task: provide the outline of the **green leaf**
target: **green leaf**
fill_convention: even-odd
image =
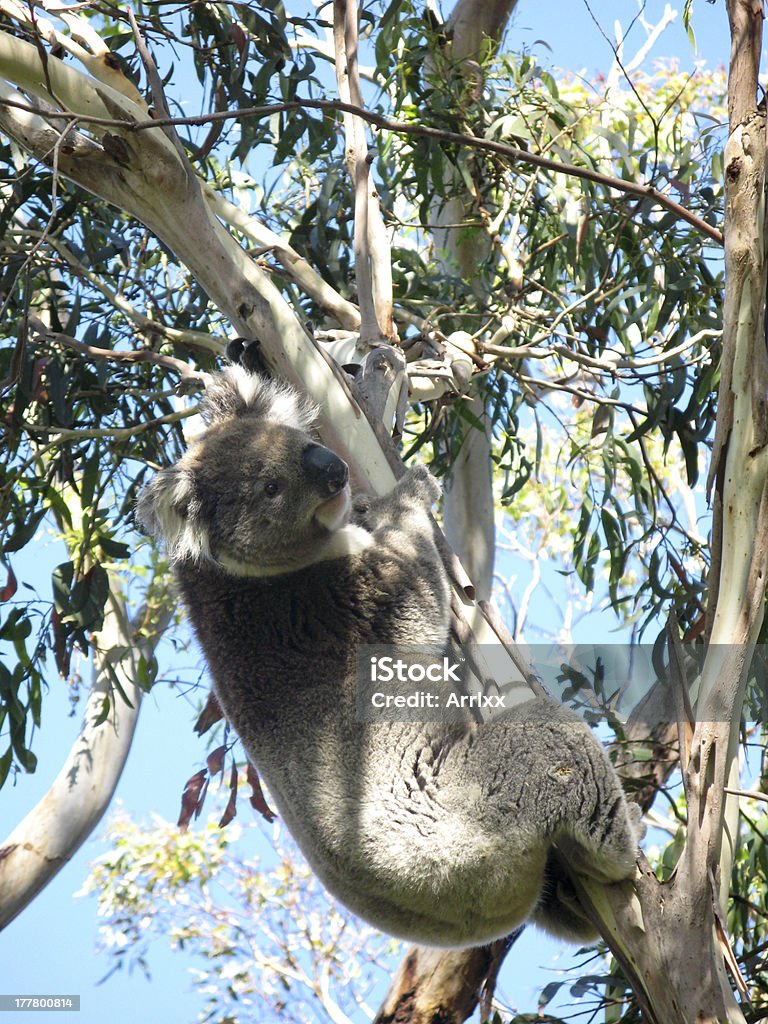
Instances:
[[[0,758],[0,789],[3,786],[9,773],[13,758],[13,749],[9,746]]]
[[[14,525],[8,536],[8,538],[3,545],[5,552],[9,554],[19,550],[27,545],[34,536],[46,513],[45,507],[32,511],[24,523]]]
[[[98,544],[105,557],[114,560],[126,560],[130,558],[131,553],[131,549],[127,544],[115,540],[107,535],[100,534],[97,539]]]

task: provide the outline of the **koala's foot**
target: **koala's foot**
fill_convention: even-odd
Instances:
[[[569,835],[557,837],[557,845],[569,867],[576,873],[609,884],[631,878],[635,871],[639,843],[645,831],[641,818],[641,811],[637,805],[627,803],[622,797],[621,802],[616,804],[609,813],[611,819],[598,824],[596,834],[590,834],[579,828]]]
[[[556,910],[550,904],[547,922],[549,933],[571,942],[590,943],[596,941],[599,936],[599,932],[584,910],[579,900],[571,886],[565,886],[562,882],[557,885]]]
[[[581,905],[572,883],[565,873],[556,856],[550,854],[545,870],[542,890],[539,901],[532,917],[534,923],[552,935],[572,942],[587,943],[593,942],[598,936],[598,932]]]
[[[362,526],[367,526],[367,519],[376,500],[367,494],[358,494],[353,497],[350,516],[351,521]]]

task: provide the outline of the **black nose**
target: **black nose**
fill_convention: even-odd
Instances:
[[[345,462],[333,452],[320,445],[312,445],[304,451],[302,461],[303,468],[309,481],[318,489],[321,495],[331,497],[343,489],[348,480],[348,468]]]

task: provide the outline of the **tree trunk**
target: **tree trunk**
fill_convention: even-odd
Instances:
[[[401,962],[388,993],[372,1024],[459,1024],[471,1016],[481,1001],[489,1000],[494,988],[496,975],[507,952],[520,933],[521,929],[508,938],[480,948],[450,951],[424,947],[413,947]]]

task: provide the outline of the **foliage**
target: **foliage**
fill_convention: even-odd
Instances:
[[[599,601],[635,630],[658,631],[660,609],[672,606],[691,635],[700,627],[709,555],[695,520],[701,509],[700,467],[711,439],[720,352],[722,272],[720,250],[698,228],[655,205],[575,176],[422,136],[379,132],[372,135],[373,171],[391,239],[397,330],[414,358],[456,330],[471,333],[478,347],[474,383],[492,417],[498,503],[506,509],[518,551],[535,570],[546,557],[566,579],[574,610]],[[70,674],[71,655],[99,628],[111,573],[145,574],[151,558],[133,531],[132,504],[148,471],[178,458],[188,409],[176,393],[176,377],[217,365],[230,329],[185,267],[136,220],[26,160],[14,142],[0,139],[3,204],[0,226],[5,448],[0,473],[0,547],[5,576],[0,673],[0,785],[14,769],[35,770],[30,733],[40,725],[45,676]],[[615,67],[605,81],[557,80],[530,54],[480,54],[469,71],[453,59],[445,34],[418,2],[370,0],[361,12],[372,75],[365,96],[369,108],[405,122],[494,140],[672,194],[711,227],[722,222],[720,135],[724,76],[701,69],[690,77],[667,65],[624,81]],[[213,878],[228,877],[231,891],[278,943],[280,966],[260,962],[262,990],[280,1019],[287,985],[296,1014],[295,986],[322,993],[321,967],[346,983],[341,953],[349,936],[335,911],[321,921],[304,908],[295,869],[286,862],[271,873],[230,859],[226,838],[210,830],[181,838],[161,822],[148,834],[123,821],[114,825],[115,850],[95,869],[119,958],[145,957],[146,936],[181,904],[191,917],[176,941],[203,951],[213,935],[217,958],[206,957],[200,980],[211,987],[211,1020],[233,999],[256,999],[258,985],[242,962],[257,955],[246,925],[230,914],[217,918],[209,897]],[[352,199],[337,116],[308,109],[281,110],[181,129],[191,164],[210,186],[281,237],[343,298],[355,301]],[[271,0],[258,4],[195,4],[166,15],[163,4],[138,5],[139,28],[156,55],[172,113],[235,111],[300,99],[324,99],[335,90],[325,39],[325,8],[308,15]],[[405,426],[404,449],[446,475],[473,420],[460,395],[412,408]],[[335,327],[318,296],[300,285],[277,245],[258,246],[243,233],[239,237],[308,325]],[[48,527],[65,537],[69,555],[51,571],[52,596],[17,591],[13,565]],[[124,13],[98,1],[80,13],[139,79],[141,69]],[[275,899],[300,907],[310,958],[304,963],[272,914]],[[5,13],[0,28],[34,40],[34,24]],[[459,200],[459,224],[438,230],[433,218]],[[445,272],[445,230],[458,233],[457,261]],[[518,599],[514,625],[521,631],[528,616]],[[65,18],[55,29],[70,39]]]
[[[676,448],[664,455],[662,438],[651,436],[640,446],[625,444],[622,438],[609,437],[613,427],[596,431],[593,411],[583,407],[572,420],[571,435],[563,437],[559,420],[539,414],[535,423],[517,434],[525,449],[536,453],[535,470],[510,503],[500,526],[499,551],[509,552],[509,558],[498,558],[499,600],[509,605],[509,620],[517,637],[525,637],[529,643],[589,641],[594,635],[593,614],[612,608],[625,632],[642,633],[643,617],[636,596],[646,586],[658,602],[672,597],[669,579],[664,576],[658,545],[667,544],[680,555],[685,574],[705,578],[707,551],[696,520],[699,489],[688,487],[682,453]],[[535,595],[546,602],[546,613],[529,608]],[[562,396],[553,396],[550,407],[558,412],[567,404]],[[663,508],[652,508],[658,495],[664,495]],[[600,530],[609,541],[604,547],[598,541]],[[692,619],[700,608],[693,598]],[[634,510],[645,509],[644,520]],[[517,580],[524,589],[516,594]],[[646,527],[652,516],[655,528]],[[508,578],[510,564],[515,577]]]
[[[329,898],[286,836],[276,831],[270,840],[276,843],[273,857],[243,856],[246,847],[253,847],[254,835],[243,835],[239,825],[220,831],[213,821],[188,833],[155,817],[150,827],[118,814],[112,819],[105,837],[110,849],[96,860],[80,895],[97,895],[102,949],[111,956],[113,971],[138,966],[150,974],[152,947],[159,941],[170,941],[171,947],[185,953],[195,966],[191,968],[202,1005],[198,1020],[215,1024],[230,1024],[254,1020],[296,1021],[337,1019],[364,1006],[373,985],[392,969],[399,944],[377,936]]]

